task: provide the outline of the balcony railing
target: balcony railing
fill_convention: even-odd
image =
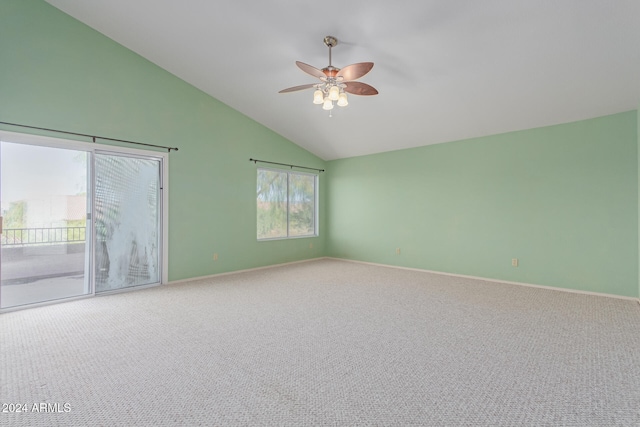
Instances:
[[[52,227],[50,228],[31,228],[3,229],[0,242],[2,246],[18,246],[37,245],[58,244],[62,243],[85,242],[86,227]]]

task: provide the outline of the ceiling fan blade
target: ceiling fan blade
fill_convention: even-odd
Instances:
[[[279,91],[279,93],[285,93],[297,91],[307,89],[316,86],[316,84],[307,84],[303,85],[287,88]]]
[[[344,91],[350,93],[354,95],[368,96],[373,95],[377,95],[378,91],[373,87],[367,84],[360,82],[343,82],[344,87]]]
[[[299,61],[296,61],[296,65],[303,71],[308,74],[317,78],[326,78],[326,75],[321,70],[307,64],[303,63]]]
[[[358,79],[365,75],[373,68],[374,64],[373,62],[363,62],[349,65],[343,68],[337,73],[336,77],[343,77],[343,81],[349,81]]]

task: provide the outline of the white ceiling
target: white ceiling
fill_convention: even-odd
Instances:
[[[317,2],[298,0],[48,0],[46,1],[207,93],[326,160],[369,154],[568,122],[636,109],[640,100],[640,0],[422,0]],[[295,66],[296,59],[319,68],[328,66],[328,49],[322,42],[325,35],[337,36],[339,43],[333,50],[333,66],[342,67],[357,62],[374,61],[374,69],[360,80],[375,87],[381,94],[369,97],[349,96],[349,106],[334,110],[333,118],[312,102],[312,90],[278,95],[280,89],[316,81]]]

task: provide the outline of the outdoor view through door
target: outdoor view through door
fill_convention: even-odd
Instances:
[[[90,196],[88,186],[89,154],[83,151],[19,144],[2,141],[0,147],[0,193],[3,222],[0,257],[0,308],[4,308],[82,295],[90,293],[90,277],[88,270],[91,251],[90,244],[90,224],[87,220]]]
[[[94,150],[95,145],[65,142],[48,145],[34,145],[30,143],[17,143],[4,135],[0,135],[0,194],[3,225],[0,243],[0,309],[8,308],[162,282],[162,157],[140,155],[132,150]]]

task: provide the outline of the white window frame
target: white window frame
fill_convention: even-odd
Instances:
[[[277,237],[261,238],[257,237],[257,228],[255,233],[258,241],[264,241],[285,240],[292,239],[311,238],[319,236],[319,174],[317,173],[302,172],[294,170],[289,170],[276,168],[258,167],[256,170],[256,184],[259,176],[258,171],[263,170],[287,174],[287,208],[286,215],[287,225],[286,223],[287,236]],[[314,205],[313,209],[314,221],[314,230],[312,234],[296,236],[290,236],[289,207],[289,174],[304,175],[314,177]],[[256,216],[258,211],[256,197]]]

